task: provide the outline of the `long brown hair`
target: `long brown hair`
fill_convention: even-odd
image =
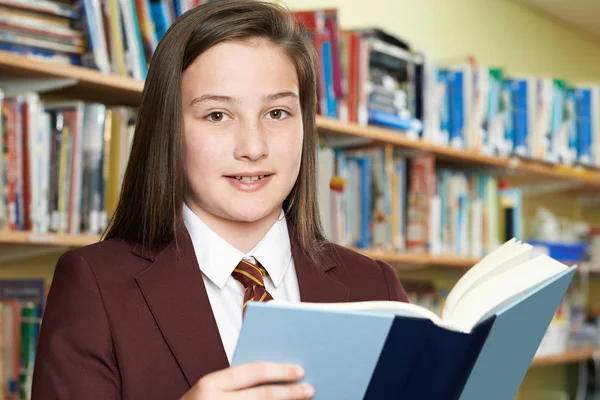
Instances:
[[[152,57],[139,108],[133,143],[116,210],[105,238],[119,238],[140,244],[147,250],[156,251],[173,242],[185,229],[182,214],[182,207],[186,185],[184,171],[184,150],[181,96],[181,75],[200,54],[217,44],[225,41],[246,40],[259,37],[267,39],[279,46],[294,61],[299,81],[299,93],[304,129],[301,164],[298,179],[283,205],[293,238],[303,250],[312,255],[323,238],[316,198],[316,154],[317,136],[315,120],[318,78],[315,69],[316,52],[301,28],[286,9],[276,4],[253,0],[220,0],[207,3],[187,12],[175,21],[165,34]]]

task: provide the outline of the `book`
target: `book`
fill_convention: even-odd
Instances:
[[[394,398],[417,399],[504,400],[514,397],[545,333],[577,269],[576,265],[568,266],[534,250],[533,246],[513,238],[491,252],[465,273],[449,293],[440,316],[420,306],[402,302],[382,301],[335,303],[314,303],[271,301],[265,303],[249,302],[231,365],[260,361],[289,362],[303,366],[306,371],[303,381],[313,384],[316,391],[315,399],[371,399]]]

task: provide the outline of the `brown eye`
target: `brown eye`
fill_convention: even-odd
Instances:
[[[222,121],[223,117],[223,113],[221,112],[214,112],[210,114],[210,118],[211,120],[216,122],[218,121]]]
[[[269,112],[269,117],[272,119],[281,119],[285,117],[287,113],[286,111],[279,109],[275,110],[273,110]]]

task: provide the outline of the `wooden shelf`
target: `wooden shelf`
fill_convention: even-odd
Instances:
[[[375,250],[366,250],[354,248],[354,250],[371,258],[387,262],[401,269],[413,266],[419,267],[432,266],[462,269],[468,269],[475,265],[479,260],[479,258],[467,257],[456,257],[449,255],[437,255],[391,252],[387,252]],[[60,247],[80,247],[98,242],[100,239],[100,235],[87,235],[51,234],[53,233],[42,234],[19,231],[0,231],[0,244],[9,245],[21,245],[25,244],[55,246]]]
[[[600,350],[600,349],[590,348],[584,348],[580,349],[576,349],[570,350],[562,354],[551,355],[541,356],[535,357],[530,366],[542,366],[563,364],[576,362],[589,359],[593,357],[596,352]]]
[[[434,266],[460,268],[468,269],[475,265],[480,260],[477,258],[446,256],[437,256],[426,254],[400,253],[367,250],[353,249],[371,258],[383,261],[392,264],[399,264],[419,266]]]
[[[95,235],[79,235],[57,234],[41,234],[29,232],[0,231],[0,244],[29,244],[55,246],[70,247],[79,247],[94,243],[99,241],[100,237]]]
[[[105,74],[92,69],[69,65],[62,65],[49,61],[28,57],[10,52],[0,51],[0,79],[5,80],[12,78],[43,79],[72,79],[76,81],[73,86],[53,91],[51,93],[63,96],[73,97],[84,100],[101,102],[107,104],[117,104],[134,106],[140,103],[144,82],[112,74]]]
[[[373,143],[384,144],[391,144],[404,149],[418,152],[434,154],[437,160],[448,163],[458,164],[464,167],[480,169],[482,167],[498,171],[503,175],[511,176],[523,182],[545,180],[550,183],[557,180],[573,182],[587,188],[600,189],[600,171],[596,170],[553,165],[515,157],[505,158],[488,156],[474,151],[457,149],[446,146],[442,146],[411,138],[401,131],[372,126],[359,126],[355,124],[344,123],[334,119],[318,116],[316,121],[320,132],[325,135],[353,137],[369,140]]]
[[[14,231],[0,231],[0,244],[29,244],[72,247],[79,247],[98,242],[101,236],[95,235],[90,235],[46,234],[39,234],[30,232]],[[464,268],[470,268],[479,260],[475,258],[464,258],[448,256],[434,256],[423,254],[398,253],[355,249],[354,250],[372,258],[381,260],[389,263],[408,264],[423,266],[427,265],[438,266]]]

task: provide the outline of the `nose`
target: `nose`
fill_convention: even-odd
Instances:
[[[234,157],[239,160],[245,160],[256,161],[267,156],[268,152],[267,134],[264,129],[258,121],[247,121],[239,124],[239,130],[236,136],[236,140],[234,153]]]

